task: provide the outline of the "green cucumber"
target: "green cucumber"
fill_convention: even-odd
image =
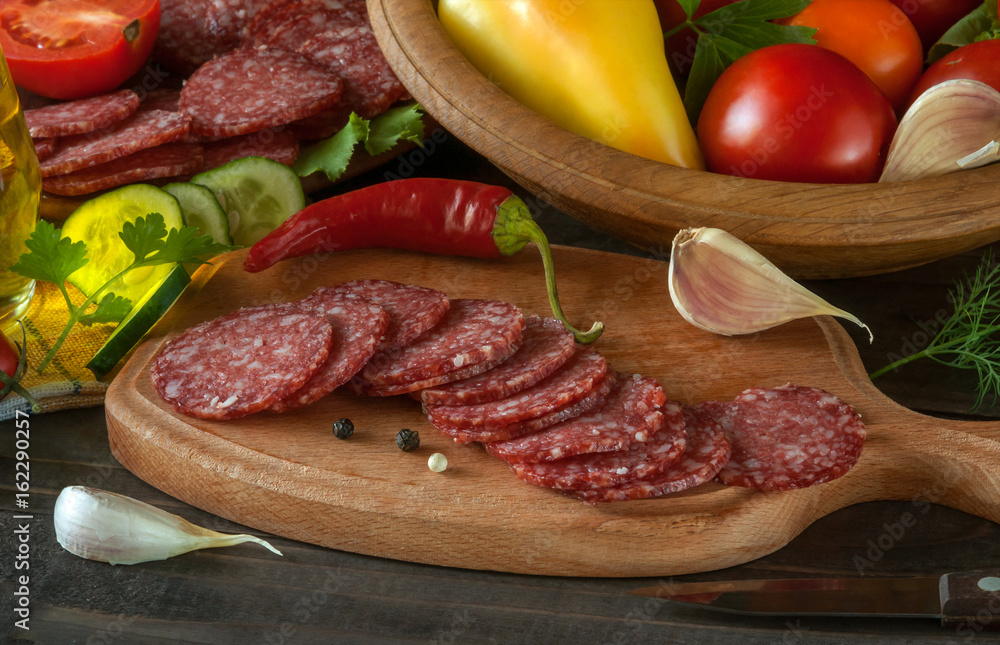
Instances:
[[[141,184],[133,184],[98,196],[84,203],[65,221],[61,229],[61,237],[87,243],[88,263],[69,276],[69,282],[89,297],[109,280],[132,263],[135,258],[119,237],[123,224],[155,212],[162,214],[167,230],[183,226],[181,207],[172,195],[154,186]],[[137,302],[171,271],[172,264],[133,269],[109,285],[109,291]]]
[[[163,187],[164,190],[174,196],[180,204],[185,225],[197,227],[201,233],[211,236],[213,240],[219,243],[232,246],[233,242],[230,232],[228,219],[226,215],[212,191],[204,186],[192,183],[172,183]]]
[[[114,369],[124,356],[136,346],[142,338],[166,313],[183,292],[190,282],[190,278],[182,265],[174,264],[172,268],[156,287],[150,290],[134,307],[131,312],[115,329],[111,335],[86,366],[99,380]]]
[[[191,182],[209,188],[214,194],[227,216],[232,237],[236,245],[251,246],[305,206],[305,198],[300,180],[290,168],[272,160],[261,157],[245,157],[192,177]]]

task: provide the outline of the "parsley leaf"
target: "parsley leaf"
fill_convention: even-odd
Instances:
[[[319,171],[324,172],[330,181],[335,181],[344,173],[353,155],[358,143],[363,143],[367,152],[373,156],[388,151],[402,140],[420,143],[424,136],[423,113],[418,104],[391,109],[369,121],[352,112],[348,123],[342,130],[331,137],[303,149],[293,168],[301,178]]]
[[[188,264],[192,263],[201,264],[206,262],[201,258],[214,256],[232,249],[232,247],[221,243],[215,242],[211,236],[200,233],[199,229],[189,226],[185,226],[180,229],[170,229],[161,248],[141,262],[142,266],[171,263],[179,263]]]
[[[80,316],[79,322],[85,325],[91,325],[101,323],[113,323],[120,322],[131,312],[133,305],[129,299],[112,293],[107,293],[99,302],[95,311]]]
[[[142,262],[150,255],[164,248],[165,244],[163,238],[168,235],[163,216],[159,213],[150,213],[145,218],[139,217],[133,222],[126,221],[123,225],[122,230],[119,235],[124,244],[135,256],[135,262]]]
[[[975,9],[946,31],[928,51],[926,61],[928,65],[933,63],[952,51],[965,45],[981,40],[1000,38],[1000,20],[997,13],[997,3],[988,0]]]
[[[789,43],[815,44],[814,36],[816,29],[807,27],[777,25],[769,21],[794,16],[808,6],[810,0],[742,0],[695,19],[691,18],[699,3],[689,1],[681,3],[689,19],[682,25],[692,28],[699,36],[685,92],[684,103],[690,120],[696,127],[699,114],[712,86],[726,68],[747,53],[771,45]]]
[[[16,264],[9,267],[10,271],[31,279],[53,282],[60,286],[64,284],[71,274],[88,263],[86,245],[82,242],[76,242],[60,237],[59,231],[50,223],[41,219],[26,241],[29,252],[21,256]]]

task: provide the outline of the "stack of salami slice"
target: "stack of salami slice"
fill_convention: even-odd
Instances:
[[[166,65],[189,77],[181,90],[122,90],[111,94],[29,110],[25,113],[41,166],[44,189],[51,193],[71,197],[134,182],[183,178],[245,156],[265,156],[290,166],[298,156],[299,141],[326,138],[343,127],[352,111],[368,119],[385,111],[395,102],[408,96],[386,61],[374,37],[363,0],[163,0],[160,31],[154,55]]]
[[[370,279],[319,289],[303,301],[245,309],[189,329],[168,344],[152,364],[152,380],[159,394],[181,413],[202,418],[229,419],[264,410],[280,412],[306,405],[347,383],[359,395],[379,397],[406,394],[420,401],[433,427],[460,443],[481,442],[488,453],[506,462],[517,477],[589,503],[642,499],[680,491],[716,478],[724,483],[764,490],[785,490],[822,483],[845,474],[859,459],[866,431],[854,409],[820,389],[791,386],[747,390],[731,402],[704,402],[692,407],[668,400],[656,379],[615,371],[595,349],[578,345],[558,320],[524,315],[513,304],[489,300],[452,300],[437,290]]]

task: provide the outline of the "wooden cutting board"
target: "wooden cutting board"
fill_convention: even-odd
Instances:
[[[285,262],[257,275],[241,269],[245,250],[222,257],[199,292],[187,294],[114,379],[105,400],[110,442],[115,457],[132,472],[164,492],[214,514],[274,534],[352,552],[448,566],[538,574],[580,576],[662,576],[718,569],[743,563],[779,549],[817,518],[857,502],[891,499],[933,501],[1000,522],[1000,424],[946,421],[919,415],[894,404],[871,385],[851,339],[832,318],[802,320],[751,337],[727,338],[703,332],[683,321],[670,303],[665,262],[570,248],[554,248],[560,295],[568,316],[578,327],[603,319],[608,329],[595,345],[616,369],[657,377],[669,397],[679,401],[730,400],[746,387],[795,384],[823,387],[855,406],[870,431],[859,465],[839,480],[804,490],[764,493],[712,483],[667,498],[590,506],[522,482],[477,445],[456,445],[429,425],[416,402],[406,396],[371,400],[340,391],[305,409],[282,415],[264,413],[228,422],[204,421],[180,416],[160,400],[149,380],[149,364],[165,341],[190,326],[247,305],[298,299],[317,287],[360,278],[388,279],[438,288],[457,298],[495,298],[518,304],[526,313],[549,313],[539,254],[530,248],[517,256],[498,261],[438,257],[399,251],[365,250]],[[393,437],[404,426],[421,432],[420,450],[403,454]],[[357,430],[349,441],[335,439],[330,426],[339,417],[351,417]],[[439,475],[427,469],[427,457],[436,451],[446,454],[450,467]]]

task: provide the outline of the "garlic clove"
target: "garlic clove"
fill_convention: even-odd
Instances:
[[[671,298],[677,310],[688,322],[706,331],[729,336],[759,332],[795,319],[819,315],[833,315],[852,321],[868,331],[871,340],[873,336],[871,330],[853,315],[831,305],[790,278],[753,248],[727,232],[716,228],[683,229],[673,239],[668,278]]]
[[[880,182],[912,180],[942,175],[991,163],[1000,159],[1000,92],[981,82],[964,79],[956,79],[943,82],[932,87],[919,96],[902,118],[892,141]]]
[[[260,538],[244,534],[236,535],[219,533],[195,525],[177,516],[140,501],[111,492],[80,486],[71,486],[63,489],[56,501],[53,517],[57,541],[68,551],[83,558],[117,564],[131,564],[165,559],[194,550],[235,545],[245,542],[254,542],[281,556],[279,551]]]

